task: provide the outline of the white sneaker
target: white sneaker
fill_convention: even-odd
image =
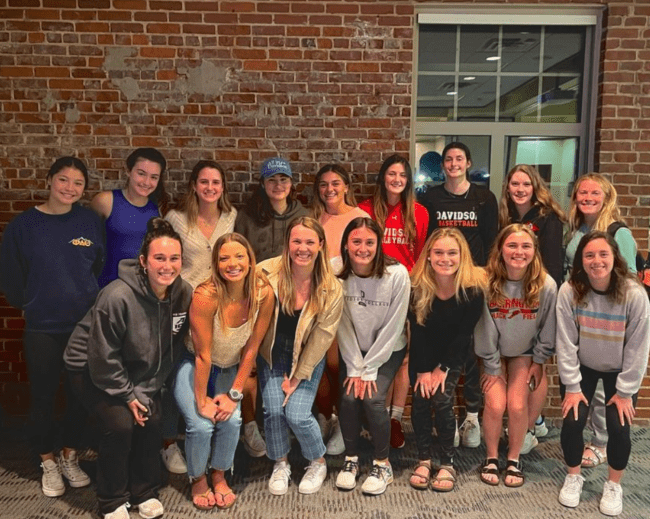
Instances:
[[[44,495],[48,497],[57,497],[63,495],[65,491],[65,486],[62,477],[59,465],[54,461],[49,459],[41,462],[41,468],[43,469],[42,484],[42,490]]]
[[[317,420],[321,433],[322,438],[324,443],[327,443],[330,435],[331,429],[331,421],[322,414],[320,412],[317,416]]]
[[[327,467],[325,462],[319,462],[314,459],[307,468],[305,473],[299,485],[299,492],[303,494],[312,494],[318,492],[326,478],[327,472]]]
[[[460,425],[459,431],[462,442],[463,447],[471,448],[475,448],[479,446],[481,441],[480,432],[480,426],[478,420],[474,419],[470,419],[466,418],[461,426]]]
[[[345,450],[345,446],[339,421],[337,417],[333,414],[331,422],[331,435],[327,444],[326,453],[330,455],[338,455],[342,454]]]
[[[527,431],[524,440],[521,450],[520,449],[520,454],[524,455],[529,453],[532,449],[536,447],[539,443],[534,432],[530,431]]]
[[[244,434],[242,438],[243,445],[250,456],[256,458],[261,457],[266,455],[266,444],[260,433],[256,422],[254,420],[244,425]]]
[[[356,482],[359,472],[358,456],[350,457],[346,456],[343,468],[339,473],[336,480],[336,487],[343,490],[353,490],[356,486]]]
[[[376,461],[373,461],[373,467],[370,472],[369,475],[362,485],[362,492],[371,495],[379,495],[384,493],[388,485],[393,482],[393,474],[392,467],[388,461],[386,464],[380,464]]]
[[[623,499],[622,486],[619,484],[609,480],[605,482],[602,497],[600,501],[600,512],[605,515],[612,516],[616,516],[622,513],[623,506],[622,497]]]
[[[161,456],[164,464],[168,472],[176,474],[183,474],[187,473],[187,465],[182,453],[176,442],[174,442],[166,448],[161,449]]]
[[[538,439],[539,438],[546,436],[548,433],[548,428],[544,420],[544,415],[539,415],[541,416],[537,419],[541,418],[542,419],[541,423],[535,423],[535,435]]]
[[[69,452],[69,457],[65,458],[62,452],[58,458],[58,462],[61,474],[68,480],[70,486],[74,488],[79,488],[87,486],[91,483],[90,477],[81,469],[79,465],[76,451],[73,450]]]
[[[564,506],[573,508],[577,507],[579,503],[584,481],[586,480],[580,474],[573,475],[568,473],[558,497],[559,502]]]
[[[112,512],[104,515],[104,519],[130,519],[128,508],[128,503],[122,505]]]
[[[276,461],[272,474],[269,480],[268,487],[271,494],[276,495],[283,495],[287,493],[290,480],[291,471],[290,466],[287,461]]]
[[[161,502],[158,499],[152,498],[138,505],[137,506],[139,515],[144,519],[154,519],[163,515],[164,513],[164,508]]]

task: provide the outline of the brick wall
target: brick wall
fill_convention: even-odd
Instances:
[[[92,175],[85,197],[122,185],[125,156],[136,146],[155,146],[169,159],[168,189],[174,194],[183,190],[188,169],[200,158],[215,158],[228,169],[234,202],[241,202],[263,158],[280,154],[291,160],[299,180],[299,189],[308,197],[314,173],[324,162],[342,162],[354,175],[358,193],[370,193],[368,183],[384,158],[393,152],[410,153],[414,17],[414,1],[290,0],[285,1],[97,0],[0,0],[0,230],[16,214],[45,199],[45,172],[56,156],[73,153],[84,159]],[[604,36],[596,165],[613,179],[621,195],[621,205],[643,250],[647,248],[650,213],[650,56],[649,5],[610,2]],[[3,405],[8,412],[21,413],[25,406],[26,376],[21,347],[22,321],[19,313],[0,299],[0,385]],[[650,419],[650,379],[639,400],[639,416]],[[557,415],[557,396],[550,412]]]

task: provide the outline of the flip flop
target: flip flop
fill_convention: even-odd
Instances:
[[[224,493],[214,490],[216,504],[215,506],[219,509],[227,509],[233,506],[237,500],[237,497],[232,490]],[[233,495],[234,499],[230,503],[226,504],[226,499],[229,495]],[[225,504],[221,505],[220,506],[217,496],[221,496],[221,502]]]
[[[214,508],[215,504],[211,505],[202,505],[197,503],[196,500],[198,498],[205,498],[208,503],[210,502],[210,495],[212,498],[212,500],[216,502],[215,496],[211,489],[207,488],[209,489],[203,493],[199,494],[194,494],[191,496],[193,505],[196,509],[203,511],[208,511]]]

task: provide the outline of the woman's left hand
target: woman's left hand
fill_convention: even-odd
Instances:
[[[631,426],[632,420],[636,413],[633,402],[631,397],[627,398],[622,397],[617,394],[613,394],[615,395],[608,401],[607,405],[614,405],[617,407],[621,426],[624,426],[626,420]]]
[[[533,362],[532,362],[530,367],[528,371],[527,382],[531,390],[532,391],[536,390],[541,382],[543,375],[543,365]],[[532,380],[535,386],[531,387],[530,386]]]
[[[230,418],[237,407],[237,402],[233,401],[227,394],[221,394],[214,397],[214,401],[216,405],[216,412],[214,416],[215,421],[226,421]]]
[[[283,407],[286,406],[290,396],[294,393],[298,386],[300,381],[293,376],[290,380],[285,373],[284,379],[281,385],[282,390],[285,394],[285,398],[283,403]]]

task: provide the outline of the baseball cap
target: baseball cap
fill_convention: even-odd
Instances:
[[[265,160],[261,167],[260,173],[262,178],[266,179],[278,174],[283,174],[291,178],[292,178],[292,172],[291,167],[288,161],[280,157],[274,157]]]

